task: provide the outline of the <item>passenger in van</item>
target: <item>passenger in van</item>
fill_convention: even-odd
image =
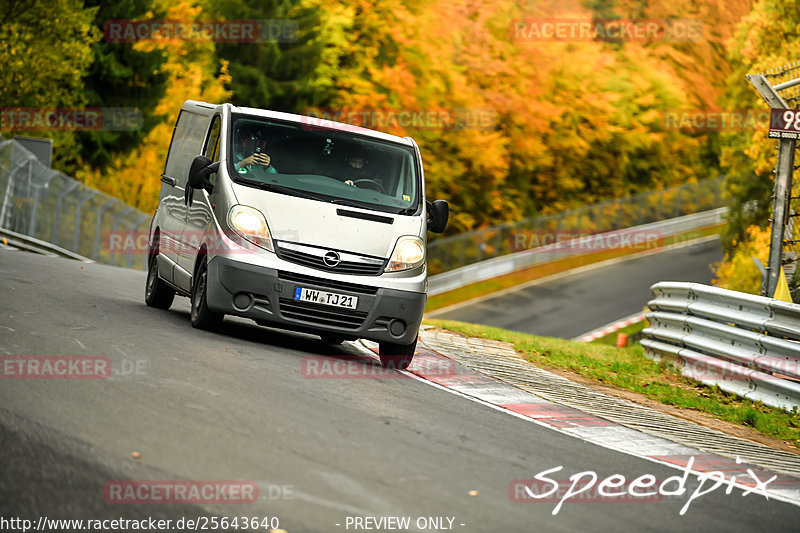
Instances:
[[[267,143],[263,132],[260,128],[252,126],[242,126],[237,130],[234,140],[234,157],[236,161],[234,166],[240,174],[247,173],[248,170],[253,170],[257,167],[263,167],[264,171],[271,173],[276,173],[278,172],[271,163],[271,157],[266,153],[267,147]]]

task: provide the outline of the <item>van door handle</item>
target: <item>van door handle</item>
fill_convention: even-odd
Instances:
[[[173,187],[177,185],[177,182],[176,178],[162,174],[161,179],[162,182],[167,184],[173,186]]]

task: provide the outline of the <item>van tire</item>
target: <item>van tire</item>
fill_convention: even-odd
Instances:
[[[208,330],[212,330],[219,326],[224,318],[224,314],[215,312],[209,309],[207,305],[207,294],[208,278],[207,259],[203,257],[193,281],[191,294],[190,298],[191,302],[191,313],[190,317],[192,326],[199,329]]]
[[[149,306],[154,308],[166,310],[172,305],[175,295],[175,291],[170,288],[158,275],[158,242],[157,240],[152,250],[151,248],[148,264],[148,271],[145,289],[145,303]]]
[[[416,337],[414,341],[411,345],[404,345],[386,342],[379,342],[379,355],[383,368],[390,368],[400,370],[404,370],[409,366],[413,359],[417,343]]]

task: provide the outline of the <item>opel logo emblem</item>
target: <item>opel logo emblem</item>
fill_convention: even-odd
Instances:
[[[327,251],[323,257],[323,261],[327,266],[332,267],[336,267],[340,262],[340,257],[338,253],[334,251]]]

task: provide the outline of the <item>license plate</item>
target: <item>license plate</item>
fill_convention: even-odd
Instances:
[[[294,296],[295,300],[315,303],[349,309],[357,309],[358,297],[306,288],[296,286]]]

